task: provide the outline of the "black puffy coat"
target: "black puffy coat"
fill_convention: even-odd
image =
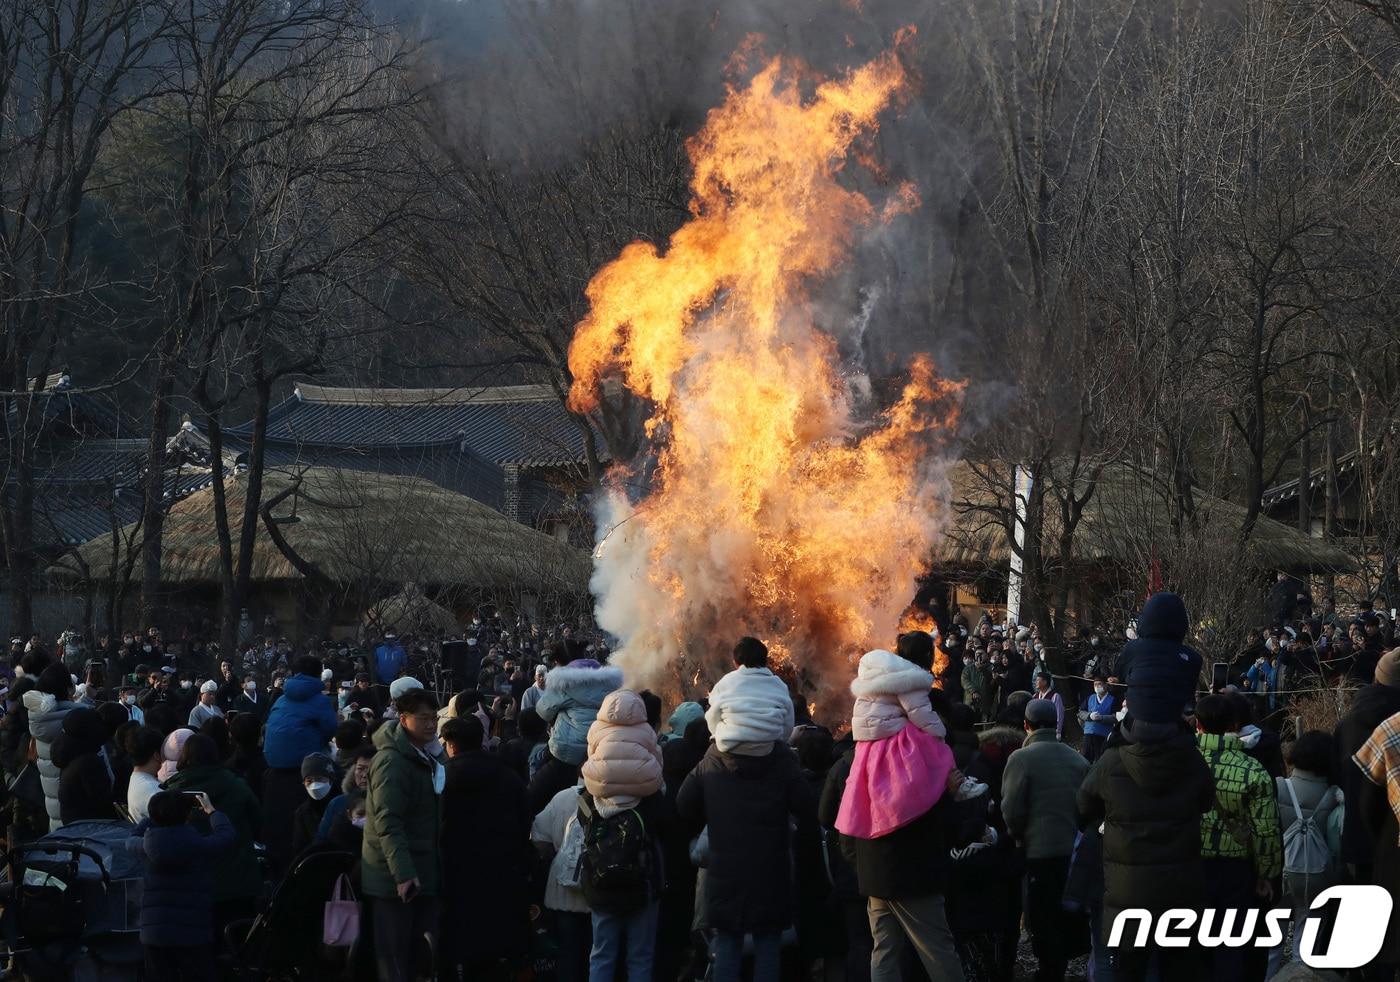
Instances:
[[[148,819],[142,822],[128,841],[128,849],[145,855],[146,861],[140,919],[140,940],[145,945],[168,946],[207,945],[213,941],[212,902],[214,871],[217,862],[235,842],[236,832],[228,816],[216,811],[209,817],[210,833],[204,836],[191,824],[162,827],[151,826]]]
[[[877,839],[867,840],[842,836],[841,841],[843,853],[854,867],[859,896],[896,900],[942,894],[946,890],[951,863],[949,849],[963,847],[982,834],[983,826],[972,806],[956,802],[946,793],[928,812],[908,825]],[[841,757],[830,770],[822,792],[818,816],[823,825],[833,828],[855,753],[851,750]]]
[[[445,766],[445,783],[442,795],[439,852],[442,864],[441,896],[444,923],[455,926],[441,938],[444,954],[451,962],[494,957],[516,957],[525,954],[528,938],[529,877],[533,859],[528,837],[533,815],[528,808],[525,783],[504,761],[483,752],[470,752],[450,759]]]
[[[707,826],[710,846],[705,891],[708,922],[718,930],[736,933],[770,933],[791,925],[794,912],[790,820],[809,818],[816,807],[795,755],[786,744],[778,743],[769,755],[754,757],[720,752],[713,744],[683,784],[676,798],[676,812],[694,833]]]
[[[1144,908],[1159,912],[1172,907],[1198,908],[1205,899],[1200,856],[1200,819],[1214,804],[1214,785],[1211,773],[1190,733],[1183,729],[1179,735],[1162,743],[1110,745],[1087,774],[1076,797],[1081,827],[1092,828],[1104,823],[1104,926],[1111,925],[1119,909]]]
[[[28,752],[30,737],[27,710],[19,698],[6,699],[5,715],[0,720],[0,764],[6,775],[12,778],[18,775],[28,763]]]

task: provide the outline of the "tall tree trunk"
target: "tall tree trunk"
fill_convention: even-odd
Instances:
[[[256,371],[254,388],[255,400],[252,435],[245,478],[245,497],[238,549],[234,588],[236,597],[250,596],[252,564],[257,532],[265,462],[265,441],[271,397],[271,382],[262,371]]]
[[[164,349],[158,361],[152,393],[149,436],[146,458],[142,527],[142,568],[139,618],[141,627],[154,626],[160,596],[164,521],[166,512],[164,478],[165,451],[170,435],[170,406],[175,380],[174,338],[170,337],[163,345]]]
[[[1311,413],[1305,401],[1302,420],[1303,432],[1299,447],[1298,506],[1297,522],[1299,531],[1306,535],[1310,535],[1312,526],[1311,515],[1312,500],[1311,477],[1313,466],[1313,453],[1311,433]]]
[[[242,605],[242,598],[234,572],[234,559],[227,504],[227,494],[222,465],[222,431],[218,411],[206,412],[206,426],[210,447],[210,462],[214,476],[212,485],[216,532],[220,556],[221,599],[220,620],[220,647],[226,658],[233,656],[237,645],[237,631]]]

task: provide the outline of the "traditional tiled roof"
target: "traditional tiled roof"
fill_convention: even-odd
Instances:
[[[363,450],[456,445],[498,465],[546,466],[583,463],[584,440],[578,426],[549,386],[525,386],[447,389],[370,389],[325,387],[302,384],[293,396],[270,411],[267,436],[270,443],[308,447],[331,447]],[[251,422],[227,429],[226,440],[246,441],[252,436]]]

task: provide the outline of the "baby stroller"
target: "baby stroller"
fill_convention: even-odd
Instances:
[[[265,980],[311,980],[332,977],[345,958],[345,953],[329,953],[322,946],[324,905],[330,899],[339,876],[351,871],[358,857],[348,852],[328,849],[306,852],[275,888],[264,910],[254,919],[231,922],[225,929],[225,938],[232,955],[232,972],[236,978],[259,982]]]
[[[17,845],[3,854],[4,866],[0,871],[0,934],[10,959],[10,968],[21,978],[35,982],[132,982],[140,978],[143,961],[139,922],[144,865],[142,857],[125,849],[132,826],[120,821],[85,821],[68,825],[37,840]]]

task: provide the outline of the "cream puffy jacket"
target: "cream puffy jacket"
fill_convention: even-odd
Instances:
[[[793,729],[795,713],[791,695],[785,683],[766,668],[740,667],[722,677],[711,690],[709,698],[710,706],[705,716],[716,746],[721,752],[731,752],[739,745],[754,745],[788,740]]]
[[[856,679],[851,683],[851,691],[856,697],[852,715],[852,733],[855,740],[865,742],[884,739],[899,733],[909,721],[940,740],[946,736],[946,730],[940,718],[932,708],[929,697],[934,676],[915,664],[891,652],[877,649],[869,652],[861,658]]]
[[[581,770],[585,787],[594,799],[600,815],[606,817],[636,806],[643,799],[662,790],[662,757],[655,732],[647,720],[645,706],[637,694],[629,690],[615,690],[605,697],[587,734],[587,759]]]

